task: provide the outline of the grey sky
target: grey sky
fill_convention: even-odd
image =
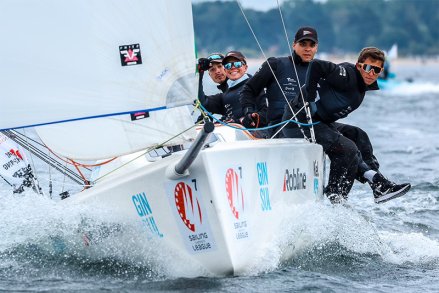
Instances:
[[[277,0],[239,0],[241,4],[244,8],[251,8],[257,10],[266,11],[273,8],[276,8],[278,4]],[[217,0],[192,0],[193,3],[196,3],[210,1],[219,1]],[[220,0],[223,1],[237,1],[235,0]],[[282,3],[283,0],[279,0],[279,3]]]

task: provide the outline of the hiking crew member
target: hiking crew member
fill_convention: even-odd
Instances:
[[[318,39],[316,29],[309,27],[301,27],[296,33],[294,41],[292,46],[293,50],[293,56],[283,57],[272,57],[267,59],[255,74],[244,86],[240,94],[240,101],[243,108],[243,112],[246,117],[251,116],[253,106],[257,97],[262,90],[266,89],[268,104],[267,116],[268,120],[268,125],[273,125],[282,121],[282,117],[287,100],[293,99],[299,92],[300,86],[304,84],[309,62],[314,58],[318,48]],[[273,128],[269,131],[271,135],[276,133],[277,128]],[[282,137],[281,133],[276,137]]]
[[[355,178],[361,177],[369,182],[372,189],[376,203],[381,203],[404,194],[411,188],[410,183],[396,184],[386,179],[378,170],[379,165],[373,155],[366,160],[362,159],[362,154],[356,144],[365,144],[372,151],[367,134],[362,134],[367,140],[363,141],[359,140],[354,141],[340,131],[340,125],[350,127],[350,125],[335,123],[338,119],[343,118],[360,106],[367,90],[379,90],[376,80],[383,69],[385,59],[383,51],[373,47],[368,47],[361,51],[356,64],[347,63],[335,64],[331,62],[315,59],[310,63],[306,78],[306,82],[303,92],[305,101],[310,103],[313,122],[319,121],[320,123],[314,126],[316,142],[322,145],[325,152],[331,160],[329,179],[328,184],[325,189],[325,193],[333,204],[347,198]],[[288,123],[283,132],[286,137],[303,137],[302,133],[295,123]],[[302,98],[298,97],[291,101],[290,105],[296,113],[303,105]],[[289,120],[293,115],[289,107],[287,106],[282,120]],[[302,111],[296,116],[299,121],[306,123],[306,115]],[[309,128],[304,127],[305,133],[309,136]],[[369,166],[366,162],[373,165],[375,160],[375,166]],[[355,133],[351,134],[355,138]]]
[[[207,71],[212,81],[217,84],[217,88],[223,93],[228,89],[226,73],[224,68],[222,62],[224,55],[220,53],[212,53],[206,58],[199,58],[198,61],[199,79],[199,83],[203,83],[204,72]],[[197,118],[196,123],[197,123],[205,118],[201,113]],[[215,98],[216,95],[212,95],[212,99],[220,99],[219,95]]]
[[[228,89],[221,93],[214,95],[205,95],[202,83],[199,83],[199,99],[201,103],[206,109],[212,113],[222,115],[221,120],[229,122],[241,123],[243,125],[248,128],[253,128],[257,126],[261,127],[266,125],[266,114],[267,106],[265,92],[262,90],[256,100],[257,102],[255,106],[252,105],[252,113],[257,114],[256,120],[260,123],[256,123],[251,119],[245,119],[239,99],[239,92],[250,77],[250,75],[246,73],[248,68],[245,56],[241,52],[235,51],[229,51],[222,61],[222,65],[224,66],[227,78],[227,83]]]
[[[224,93],[227,89],[228,87],[227,82],[227,78],[224,67],[223,68],[222,62],[224,55],[220,53],[211,53],[207,58],[209,62],[208,67],[208,73],[213,82],[217,84],[217,88],[222,92]]]

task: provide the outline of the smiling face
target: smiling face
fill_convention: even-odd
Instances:
[[[302,40],[293,44],[293,48],[297,55],[301,58],[303,62],[309,62],[314,59],[314,57],[318,49],[318,44],[311,40]]]
[[[247,64],[237,58],[233,57],[231,57],[227,58],[227,63],[225,66],[225,70],[227,78],[231,80],[237,80],[243,76],[246,72],[248,68]],[[238,68],[237,68],[234,63],[237,62],[241,62],[242,64],[242,66]],[[231,66],[228,70],[227,68],[229,67],[228,64],[231,64]]]
[[[366,85],[370,85],[375,82],[378,78],[380,72],[375,72],[375,70],[370,66],[378,67],[381,68],[383,67],[383,61],[379,60],[375,60],[371,58],[366,58],[363,63],[358,63],[357,62],[356,67],[360,72],[364,82]],[[369,69],[368,73],[364,68]],[[366,65],[372,65],[368,66]]]
[[[223,83],[226,79],[226,73],[224,68],[222,64],[217,62],[211,62],[212,66],[210,67],[208,71],[209,75],[214,82],[218,84],[219,84]]]

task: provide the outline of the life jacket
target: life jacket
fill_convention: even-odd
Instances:
[[[223,116],[222,119],[227,120],[232,119],[236,121],[243,116],[242,106],[239,100],[239,92],[244,84],[247,82],[248,78],[244,80],[233,86],[228,88],[222,95],[222,101],[224,108]]]

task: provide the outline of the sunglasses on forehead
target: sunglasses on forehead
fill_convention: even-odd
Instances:
[[[372,65],[364,63],[358,63],[361,67],[366,73],[370,73],[371,70],[373,70],[376,75],[380,74],[383,69],[382,67]]]
[[[245,62],[241,61],[236,61],[234,62],[229,62],[225,64],[224,63],[224,68],[227,69],[231,69],[232,67],[232,66],[236,68],[241,68],[244,64],[245,66]]]
[[[220,60],[224,58],[224,56],[220,54],[214,54],[210,55],[207,59],[210,61],[215,60]]]

